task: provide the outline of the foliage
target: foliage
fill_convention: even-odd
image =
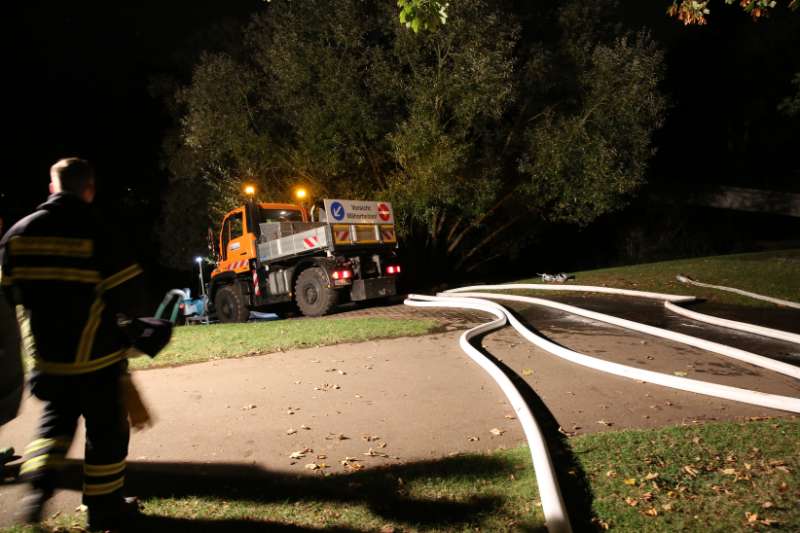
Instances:
[[[442,24],[445,24],[447,19],[447,9],[450,3],[434,0],[398,0],[397,4],[400,9],[399,18],[400,22],[410,29],[417,33],[421,30],[431,30]]]
[[[704,25],[707,23],[706,16],[710,14],[710,9],[707,7],[710,1],[684,0],[673,0],[672,5],[668,8],[667,13],[671,16],[675,17],[682,21],[685,25]],[[751,16],[755,20],[768,16],[771,11],[779,4],[774,0],[724,0],[726,5],[730,5],[738,2],[743,11]],[[797,0],[790,0],[787,4],[790,9],[795,10],[800,4]]]
[[[176,113],[180,120],[180,143],[165,145],[169,167],[209,196],[212,220],[239,200],[235,187],[244,179],[258,181],[264,197],[286,200],[292,186],[302,181],[315,196],[392,199],[406,248],[411,244],[433,261],[442,276],[448,268],[473,269],[531,238],[538,223],[555,220],[586,224],[602,213],[619,208],[644,180],[652,132],[658,127],[665,104],[657,89],[663,59],[647,33],[628,33],[608,23],[612,2],[576,0],[556,5],[511,7],[499,0],[467,0],[448,7],[448,20],[435,32],[412,33],[395,23],[393,7],[350,0],[320,0],[304,2],[271,1],[244,31],[244,42],[229,47],[235,51],[203,54],[194,70],[191,83],[175,92]],[[516,239],[502,238],[517,229]],[[177,164],[191,159],[191,168]]]
[[[400,10],[399,18],[401,23],[410,28],[416,33],[421,29],[426,30],[431,30],[446,22],[449,3],[438,0],[398,0],[398,6]],[[707,23],[706,15],[710,15],[709,1],[687,0],[674,0],[666,12],[670,15],[677,18],[687,25],[703,25]],[[777,6],[777,0],[723,0],[728,5],[738,2],[741,8],[755,20],[765,17]],[[786,5],[794,11],[800,4],[800,0],[789,0]]]

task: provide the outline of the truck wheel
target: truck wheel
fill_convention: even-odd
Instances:
[[[324,274],[320,268],[314,267],[303,271],[298,277],[295,287],[295,297],[298,306],[303,315],[311,317],[322,316],[326,314],[335,306],[338,301],[338,293],[335,289],[328,288],[326,282]]]
[[[238,288],[232,285],[226,285],[218,290],[214,299],[215,310],[219,321],[225,323],[245,322],[248,320],[250,313]]]

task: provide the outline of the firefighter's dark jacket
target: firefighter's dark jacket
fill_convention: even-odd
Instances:
[[[129,341],[117,325],[117,314],[120,310],[119,295],[141,272],[140,266],[119,252],[119,242],[124,236],[110,234],[92,207],[77,196],[65,192],[52,195],[30,215],[15,224],[0,241],[1,265],[0,280],[7,296],[16,307],[25,352],[35,358],[36,370],[44,374],[67,375],[83,374],[110,367],[125,359]]]

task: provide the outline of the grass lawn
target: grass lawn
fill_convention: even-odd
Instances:
[[[187,364],[217,359],[239,357],[302,348],[330,345],[347,342],[358,342],[376,339],[423,335],[429,333],[438,326],[434,320],[399,320],[380,318],[316,318],[311,319],[259,322],[186,326],[175,328],[172,342],[154,359],[139,357],[131,360],[131,368],[138,369]]]
[[[769,296],[800,302],[800,249],[685,259],[595,270],[575,273],[575,279],[571,283],[680,294],[694,295],[715,302],[756,306],[772,306],[772,304],[723,291],[698,287],[682,284],[675,279],[676,274],[684,274],[700,282],[737,288]],[[519,282],[534,282],[539,281],[535,279]]]
[[[261,477],[198,477],[186,472],[178,483],[165,473],[158,474],[158,486],[148,490],[164,494],[144,500],[147,531],[254,531],[260,528],[287,530],[294,528],[331,528],[349,531],[539,531],[543,521],[527,447],[482,455],[464,455],[385,468],[345,473],[342,466],[334,464],[327,475],[291,476],[264,473]],[[588,480],[583,526],[621,531],[751,531],[776,527],[786,532],[800,529],[800,422],[794,418],[718,423],[650,430],[634,430],[578,436],[568,441],[578,465],[566,478]],[[79,515],[54,517],[48,524],[49,530],[66,531],[84,522]],[[20,527],[9,531],[28,532],[33,530]]]

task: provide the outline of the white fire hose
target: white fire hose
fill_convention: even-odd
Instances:
[[[459,342],[463,350],[495,379],[517,413],[529,444],[546,522],[549,532],[571,532],[569,521],[558,486],[552,463],[539,427],[517,390],[501,370],[469,343],[471,337],[499,328],[508,323],[520,334],[535,345],[553,354],[575,363],[612,374],[677,389],[800,414],[800,398],[765,393],[650,371],[593,357],[570,350],[533,333],[502,306],[482,298],[493,298],[546,306],[701,348],[791,376],[800,379],[800,371],[797,367],[725,345],[556,302],[529,297],[490,293],[475,293],[476,290],[501,290],[514,289],[537,290],[566,290],[628,295],[679,303],[694,301],[696,297],[662,294],[622,289],[573,285],[508,284],[465,287],[441,293],[437,296],[409,295],[405,303],[410,306],[467,308],[484,311],[499,318],[491,322],[469,330],[462,335]]]
[[[790,301],[767,296],[735,288],[698,282],[687,276],[683,275],[679,275],[675,277],[680,282],[701,287],[717,289],[734,293],[752,298],[770,302],[777,305],[800,309],[800,303]]]

